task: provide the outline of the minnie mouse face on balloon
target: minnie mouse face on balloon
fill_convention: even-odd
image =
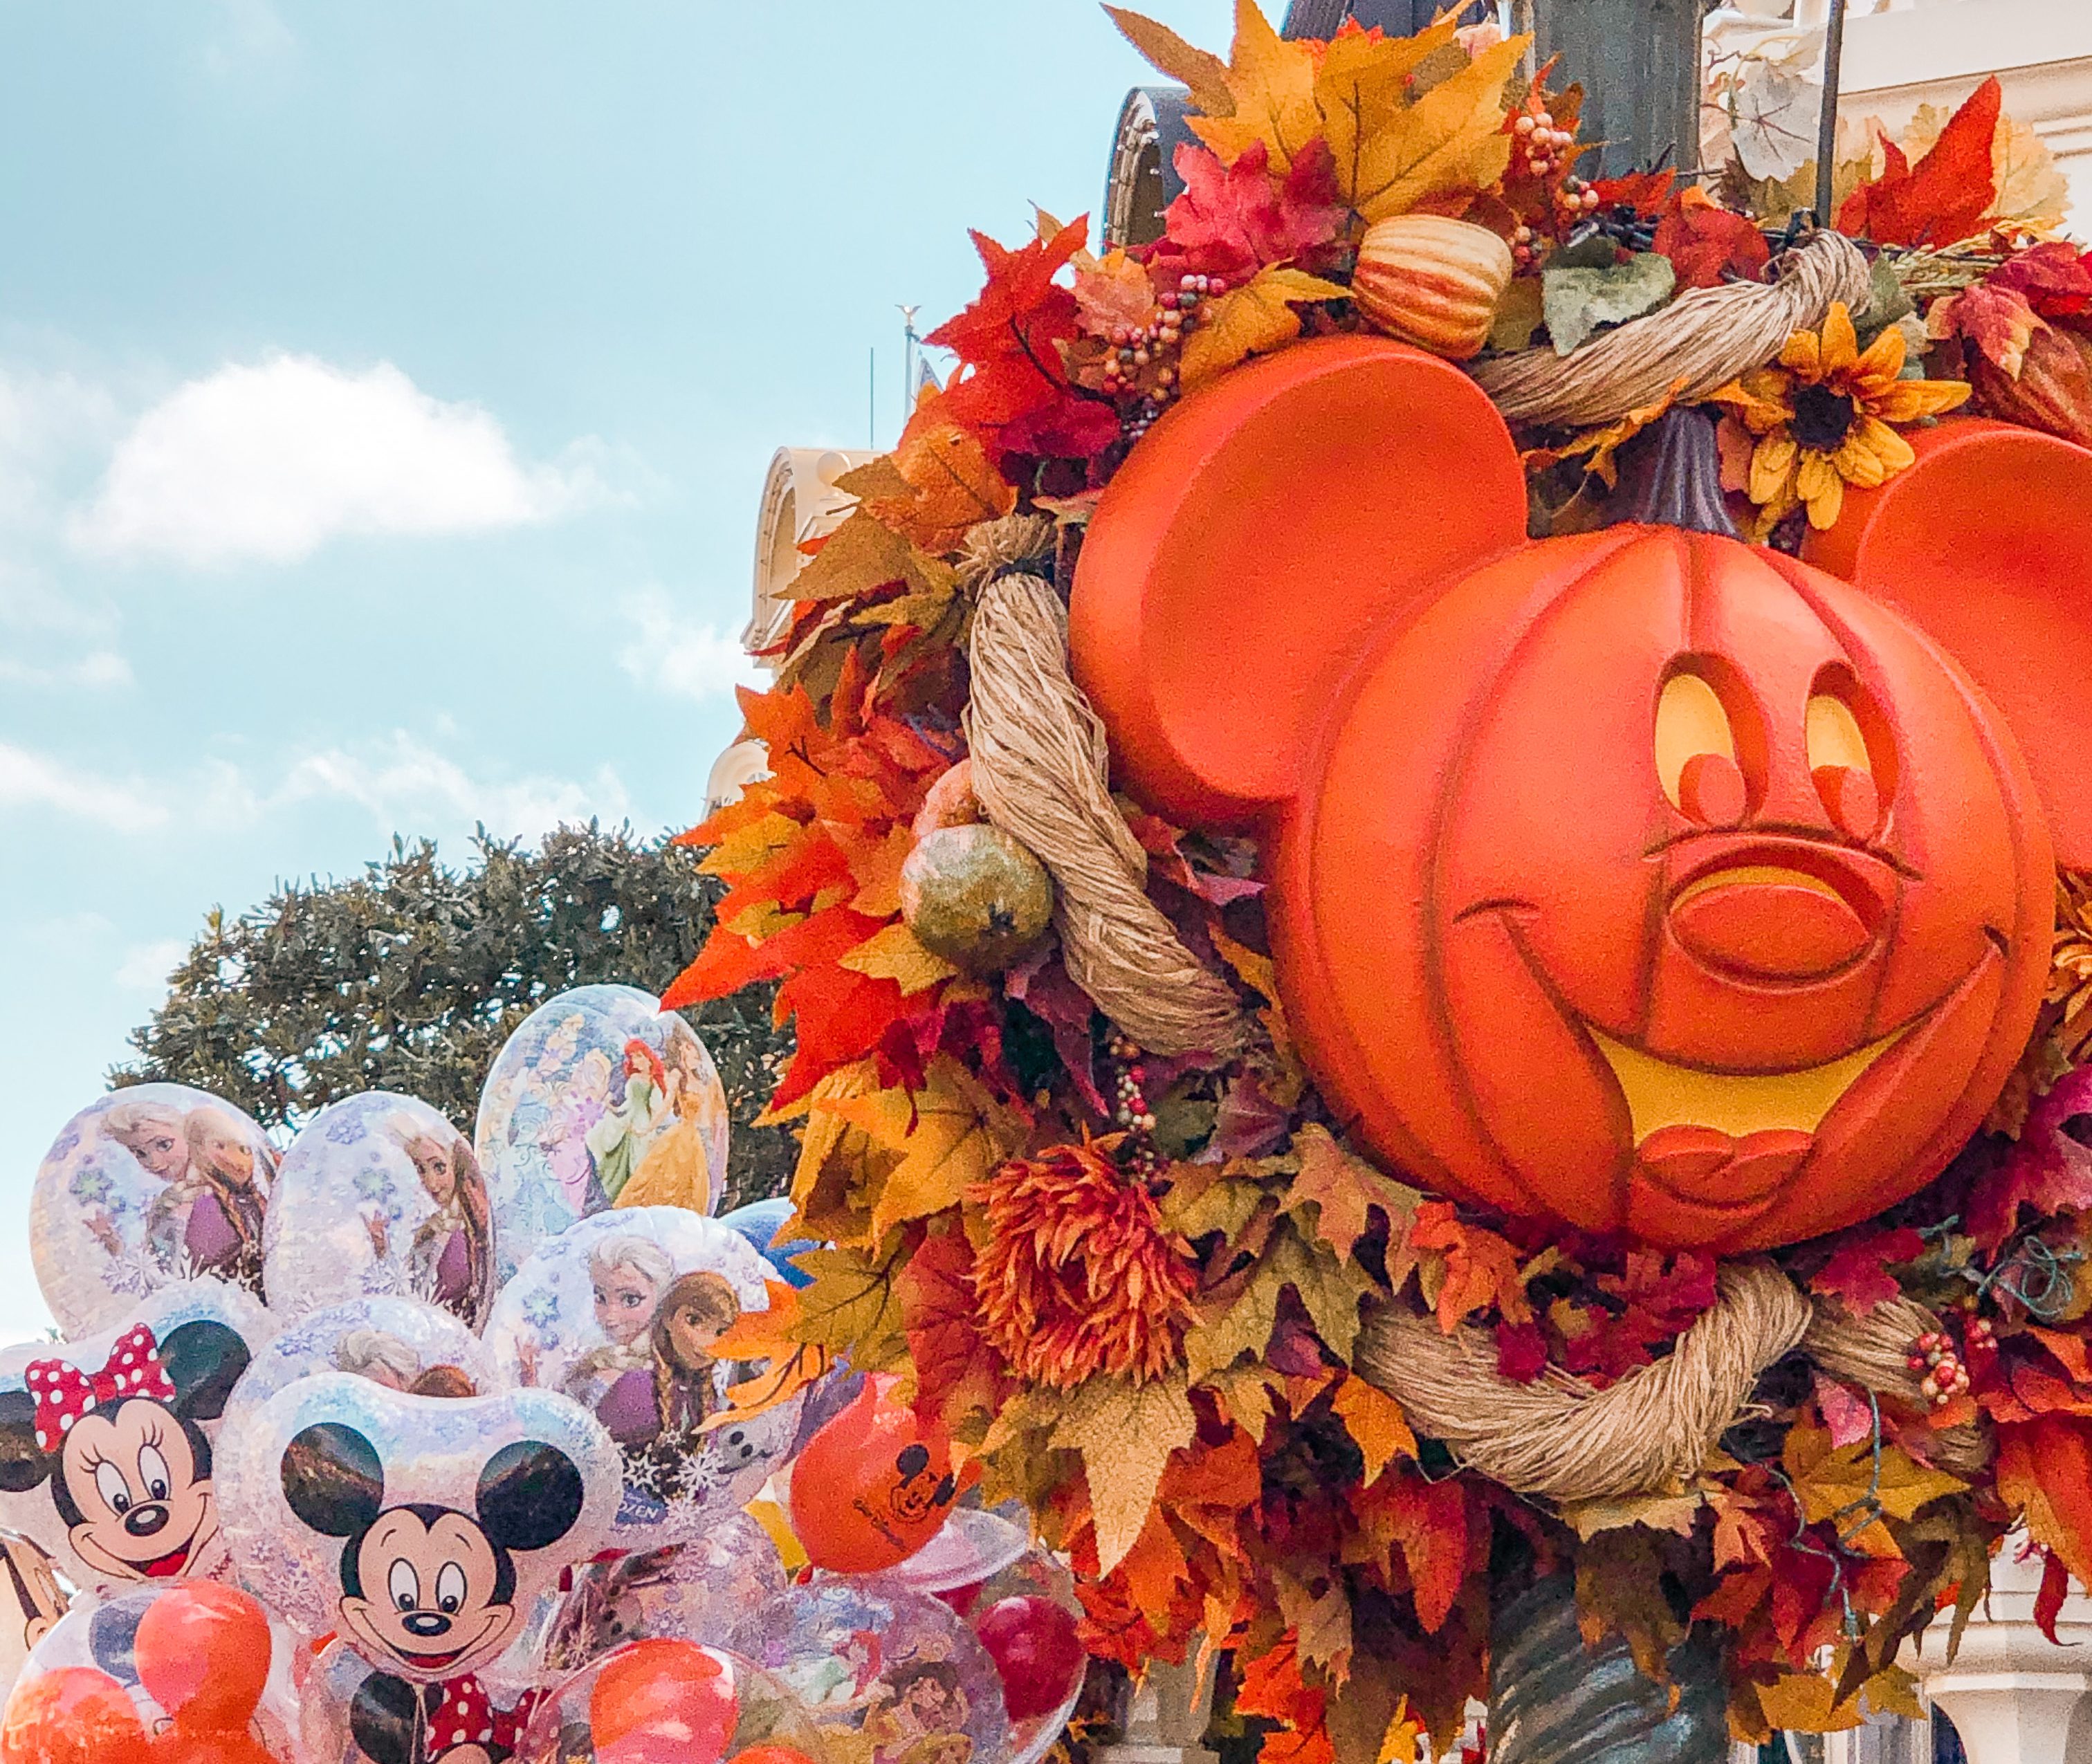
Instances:
[[[19,1390],[0,1391],[0,1490],[24,1494],[48,1483],[50,1502],[63,1528],[63,1540],[92,1581],[162,1580],[210,1571],[220,1554],[211,1445],[201,1423],[216,1419],[251,1355],[246,1338],[227,1323],[200,1317],[178,1324],[162,1338],[149,1323],[136,1323],[117,1337],[101,1363],[85,1366],[56,1356],[28,1362]]]
[[[540,1440],[518,1440],[493,1452],[480,1470],[469,1511],[421,1500],[387,1505],[383,1467],[375,1446],[351,1425],[326,1421],[307,1428],[292,1439],[281,1461],[282,1489],[293,1513],[313,1530],[342,1539],[336,1615],[344,1630],[373,1662],[425,1680],[465,1673],[495,1656],[512,1639],[523,1616],[517,1601],[516,1553],[542,1551],[567,1536],[581,1515],[586,1494],[581,1470],[560,1447]]]

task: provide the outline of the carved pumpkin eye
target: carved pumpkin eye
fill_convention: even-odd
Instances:
[[[1882,803],[1893,784],[1887,774],[1893,762],[1886,723],[1849,670],[1833,667],[1820,675],[1805,708],[1805,734],[1808,761],[1814,785],[1834,824],[1849,837],[1861,841],[1872,837],[1880,825]]]
[[[1654,752],[1659,783],[1668,802],[1688,818],[1707,825],[1730,824],[1743,819],[1748,798],[1732,720],[1715,685],[1700,672],[1680,668],[1666,680],[1659,695],[1654,729]]]

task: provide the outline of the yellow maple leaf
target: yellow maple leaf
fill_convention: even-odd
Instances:
[[[1964,1490],[1968,1484],[1941,1471],[1920,1465],[1892,1443],[1882,1444],[1878,1472],[1872,1443],[1865,1440],[1832,1450],[1827,1430],[1799,1426],[1791,1429],[1782,1455],[1805,1517],[1810,1524],[1833,1520],[1849,1547],[1884,1559],[1901,1554],[1885,1526],[1868,1516],[1875,1511],[1907,1522],[1927,1502]]]
[[[1005,516],[1014,507],[1017,491],[1002,478],[983,445],[970,430],[940,413],[934,394],[910,417],[894,452],[838,480],[836,487],[859,495],[862,510],[932,556],[956,550],[974,524]]]
[[[1352,188],[1346,193],[1353,208],[1369,223],[1406,212],[1429,199],[1480,192],[1499,182],[1509,162],[1512,138],[1503,131],[1505,85],[1521,60],[1528,39],[1519,37],[1485,50],[1464,68],[1443,80],[1358,147]]]
[[[2070,187],[2047,145],[2033,128],[2002,115],[1993,140],[1993,167],[1997,193],[1991,205],[1990,218],[2044,231],[2060,226],[2070,201]]]
[[[1267,266],[1247,283],[1223,296],[1183,344],[1180,364],[1181,383],[1187,391],[1218,376],[1251,355],[1277,348],[1299,336],[1302,320],[1290,303],[1340,298],[1346,292],[1339,285],[1294,269]]]
[[[1349,1361],[1359,1327],[1359,1305],[1372,1285],[1371,1278],[1353,1263],[1341,1260],[1324,1244],[1309,1243],[1289,1229],[1276,1232],[1266,1259],[1272,1277],[1293,1286],[1323,1343],[1342,1360]]]
[[[1272,1571],[1273,1587],[1282,1616],[1295,1631],[1299,1658],[1328,1671],[1333,1684],[1341,1685],[1345,1680],[1353,1644],[1351,1608],[1340,1576],[1330,1579],[1318,1595],[1309,1585],[1280,1567]]]
[[[1103,9],[1134,47],[1160,71],[1189,88],[1192,108],[1208,116],[1225,116],[1232,111],[1234,101],[1228,83],[1229,67],[1217,57],[1190,44],[1168,27],[1122,8],[1108,5]]]
[[[1345,33],[1328,44],[1315,79],[1315,92],[1326,140],[1335,162],[1338,187],[1347,201],[1352,201],[1365,146],[1395,123],[1409,103],[1409,77],[1422,63],[1439,50],[1456,45],[1457,16],[1450,11],[1423,32],[1408,38],[1377,37],[1364,32]]]
[[[1340,1145],[1325,1127],[1308,1122],[1295,1134],[1293,1144],[1302,1165],[1288,1196],[1289,1211],[1311,1202],[1316,1206],[1315,1234],[1341,1257],[1348,1256],[1368,1226],[1369,1208],[1377,1205],[1388,1214],[1391,1226],[1413,1213],[1423,1197],[1417,1192],[1386,1178],[1371,1165]]]
[[[792,1338],[822,1347],[837,1356],[848,1355],[857,1371],[876,1371],[907,1364],[909,1357],[896,1278],[901,1259],[897,1245],[881,1258],[845,1247],[823,1247],[802,1252],[794,1260],[814,1280],[802,1294],[798,1317],[791,1327]]]
[[[893,1226],[957,1206],[970,1186],[983,1179],[1022,1144],[1022,1126],[1013,1112],[996,1103],[976,1079],[949,1055],[939,1055],[928,1067],[922,1090],[913,1092],[897,1087],[839,1100],[832,1111],[866,1131],[875,1143],[901,1156],[880,1186],[873,1202],[870,1236],[880,1241]]]
[[[698,867],[702,873],[731,878],[751,874],[806,831],[802,824],[773,809],[751,822],[733,830],[708,850]]]
[[[1760,1708],[1774,1729],[1817,1733],[1846,1731],[1862,1726],[1864,1719],[1856,1695],[1841,1706],[1835,1704],[1835,1688],[1829,1676],[1813,1672],[1789,1672],[1770,1684],[1754,1687]]]
[[[956,572],[940,559],[931,556],[860,507],[837,527],[785,591],[793,600],[826,600],[854,598],[897,582],[918,594],[940,594],[948,600],[958,585]]]
[[[1601,1532],[1638,1526],[1688,1537],[1692,1533],[1698,1513],[1707,1500],[1704,1494],[1696,1490],[1676,1494],[1645,1494],[1614,1498],[1592,1498],[1560,1502],[1558,1508],[1560,1516],[1586,1541]]]
[[[1368,1486],[1376,1482],[1390,1462],[1398,1456],[1416,1458],[1418,1444],[1398,1402],[1357,1374],[1347,1371],[1331,1398],[1331,1407],[1359,1448],[1364,1461],[1363,1483]]]
[[[911,996],[959,973],[956,966],[924,947],[906,923],[896,920],[837,958],[839,966],[873,979],[894,979],[905,996]]]
[[[1122,1560],[1142,1533],[1171,1451],[1191,1445],[1196,1425],[1182,1372],[1139,1383],[1100,1375],[1079,1386],[1055,1425],[1050,1441],[1054,1447],[1080,1451],[1094,1519],[1100,1576],[1107,1575]]]
[[[1262,1358],[1276,1325],[1277,1305],[1285,1280],[1275,1273],[1267,1257],[1231,1302],[1204,1318],[1186,1333],[1184,1345],[1188,1374],[1195,1381],[1230,1368],[1246,1353]]]
[[[880,1087],[872,1062],[868,1058],[824,1074],[806,1100],[807,1122],[789,1193],[796,1210],[783,1235],[852,1245],[863,1243],[870,1230],[870,1210],[862,1194],[867,1185],[875,1187],[901,1160],[898,1152],[880,1145],[866,1131],[836,1111],[843,1102],[876,1093]]]
[[[1230,164],[1254,141],[1262,140],[1268,148],[1269,169],[1281,175],[1290,168],[1293,156],[1322,132],[1322,117],[1316,98],[1314,50],[1307,41],[1283,39],[1251,0],[1237,0],[1234,36],[1225,80],[1231,103],[1226,115],[1200,115],[1190,119],[1191,130],[1225,163]]]

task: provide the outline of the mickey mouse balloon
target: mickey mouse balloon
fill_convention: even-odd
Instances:
[[[61,1131],[38,1170],[31,1197],[28,1241],[38,1284],[62,1330],[69,1337],[89,1334],[130,1310],[147,1293],[166,1282],[198,1274],[216,1275],[260,1294],[265,1224],[277,1158],[261,1127],[237,1107],[179,1083],[149,1083],[116,1091],[78,1112]]]
[[[746,1315],[768,1309],[767,1264],[741,1237],[717,1221],[669,1206],[613,1210],[585,1220],[541,1246],[499,1294],[485,1340],[515,1384],[558,1390],[587,1407],[621,1449],[625,1486],[614,1541],[624,1550],[684,1540],[752,1497],[796,1439],[801,1395],[741,1419],[730,1392],[758,1373],[758,1365],[729,1357],[730,1337]]]
[[[504,1272],[512,1270],[536,1244],[581,1218],[614,1207],[674,1205],[700,1212],[715,1211],[723,1193],[728,1146],[728,1118],[723,1086],[709,1054],[694,1029],[650,994],[625,986],[578,988],[549,1000],[519,1025],[497,1057],[482,1096],[475,1139],[493,1198]]]
[[[381,1672],[411,1682],[452,1682],[482,1667],[515,1640],[533,1600],[571,1563],[588,1559],[607,1541],[620,1489],[616,1450],[598,1424],[575,1403],[547,1391],[517,1391],[459,1399],[411,1396],[361,1377],[330,1371],[287,1385],[256,1413],[250,1425],[266,1450],[239,1454],[225,1486],[227,1538],[244,1580],[307,1633],[336,1632]]]
[[[374,1091],[350,1097],[321,1110],[293,1141],[279,1170],[265,1241],[266,1291],[270,1305],[293,1314],[361,1295],[398,1295],[440,1305],[475,1329],[482,1322],[495,1289],[495,1243],[489,1197],[471,1144],[434,1109],[409,1096]]]
[[[192,1576],[222,1576],[227,1566],[214,1473],[214,1439],[231,1391],[270,1331],[267,1313],[241,1291],[201,1279],[163,1288],[147,1299],[124,1325],[83,1341],[12,1350],[0,1362],[0,1520],[45,1548],[81,1588]]]

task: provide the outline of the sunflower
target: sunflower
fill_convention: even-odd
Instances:
[[[1847,306],[1834,302],[1819,333],[1799,330],[1789,338],[1776,362],[1750,372],[1710,395],[1753,439],[1744,488],[1757,512],[1752,535],[1761,539],[1794,508],[1805,505],[1811,525],[1828,529],[1839,517],[1846,484],[1873,488],[1913,464],[1915,455],[1908,442],[1891,426],[1952,411],[1970,396],[1967,383],[1900,378],[1905,361],[1905,336],[1895,326],[1886,327],[1862,354]]]
[[[1096,1145],[1062,1145],[1035,1161],[1007,1161],[971,1192],[986,1212],[987,1241],[979,1250],[973,1273],[982,1335],[1023,1379],[1070,1389],[1097,1372],[1139,1380],[1161,1375],[1181,1360],[1182,1333],[1190,1319],[1195,1270],[1185,1239],[1164,1227],[1154,1196],[1143,1184],[1130,1179]]]

